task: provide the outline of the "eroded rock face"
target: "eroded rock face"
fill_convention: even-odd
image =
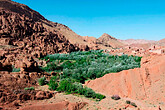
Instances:
[[[81,49],[77,46],[72,44],[60,33],[55,31],[56,30],[51,30],[51,31],[44,27],[42,22],[37,22],[33,19],[29,18],[28,16],[17,13],[3,9],[0,9],[0,46],[5,47],[0,50],[2,55],[1,56],[1,62],[5,62],[3,61],[5,60],[9,62],[13,65],[23,68],[22,70],[29,71],[33,71],[35,66],[37,66],[36,62],[25,60],[24,61],[24,57],[28,56],[32,56],[38,58],[42,57],[48,54],[67,52],[71,52],[73,51],[80,50]],[[87,47],[82,47],[83,50],[86,50]],[[30,70],[27,69],[32,69]]]
[[[12,12],[19,13],[21,15],[25,15],[30,18],[36,21],[43,20],[45,20],[45,18],[37,12],[31,9],[27,6],[26,5],[17,3],[10,0],[1,0],[0,3],[0,8],[2,8],[8,10]]]
[[[10,107],[8,108],[16,109],[15,107],[19,105],[20,102],[23,102],[29,100],[39,100],[48,99],[54,96],[55,94],[52,92],[47,91],[29,90],[24,90],[24,88],[29,87],[35,87],[37,84],[37,79],[41,77],[46,76],[46,74],[41,74],[36,72],[31,73],[27,73],[27,72],[23,74],[23,73],[18,72],[14,72],[0,71],[0,106],[4,106],[2,108],[4,109]],[[47,77],[49,77],[48,75]]]
[[[150,56],[142,58],[141,64],[141,68],[137,68],[129,70],[125,70],[118,73],[113,73],[107,74],[101,78],[89,81],[86,82],[86,86],[87,86],[98,92],[102,93],[109,96],[117,94],[123,98],[130,98],[138,100],[149,100],[156,103],[165,101],[165,76],[165,67],[164,69],[165,61],[165,55],[152,55],[154,56]]]
[[[32,19],[31,19],[26,16],[22,15],[22,16],[16,13],[15,13],[1,9],[0,12],[0,32],[1,42],[3,42],[3,44],[10,44],[19,47],[22,51],[27,53],[31,53],[35,51],[35,52],[37,52],[32,54],[37,54],[39,57],[41,54],[41,52],[44,56],[44,53],[52,53],[65,51],[67,52],[74,51],[74,46],[69,43],[62,34],[59,33],[54,31],[50,31],[43,27],[43,26],[42,22],[36,22]]]

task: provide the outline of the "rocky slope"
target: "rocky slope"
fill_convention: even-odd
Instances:
[[[66,40],[66,39],[62,34],[58,32],[52,31],[47,30],[43,25],[42,22],[36,22],[32,19],[29,18],[25,16],[22,16],[16,13],[11,12],[7,10],[1,9],[0,12],[0,34],[1,40],[0,38],[1,44],[7,45],[11,45],[15,46],[19,48],[22,47],[25,49],[27,48],[29,51],[31,46],[35,51],[34,47],[39,49],[39,51],[43,51],[43,49],[46,53],[55,52],[65,51],[68,52],[74,50],[75,47],[70,43]],[[57,47],[54,47],[55,46]]]
[[[39,100],[48,99],[52,97],[53,97],[54,93],[52,92],[46,91],[34,90],[32,91],[28,90],[24,90],[24,88],[29,87],[33,87],[37,86],[37,80],[35,79],[45,76],[50,78],[50,75],[46,74],[43,74],[35,72],[31,73],[27,73],[27,72],[23,74],[18,72],[12,73],[5,71],[0,71],[0,109],[4,109],[6,110],[10,109],[14,110],[20,106],[19,103],[23,103],[28,100]]]
[[[4,66],[0,67],[4,69],[1,70],[10,70],[10,69],[3,68],[10,65],[13,65],[19,68],[20,67],[27,67],[28,64],[30,68],[34,67],[34,63],[32,63],[29,59],[29,57],[38,58],[39,58],[48,54],[59,53],[63,53],[81,50],[87,50],[91,49],[86,44],[80,45],[81,44],[72,43],[68,40],[66,36],[69,35],[67,32],[76,34],[64,25],[52,22],[47,20],[41,15],[37,12],[29,8],[28,6],[14,2],[10,0],[0,0],[0,61],[3,65]],[[23,58],[27,58],[27,60],[23,61]],[[20,62],[24,62],[26,64],[20,63]],[[35,70],[31,69],[31,71]],[[35,66],[37,67],[36,63]]]
[[[10,0],[0,0],[0,9],[8,10],[8,11],[16,14],[22,17],[27,17],[29,19],[33,20],[35,22],[39,22],[46,30],[50,32],[54,32],[55,31],[59,33],[66,38],[63,39],[67,40],[73,44],[82,45],[87,45],[87,43],[82,40],[81,36],[80,36],[75,33],[69,28],[66,26],[65,25],[54,22],[49,21],[46,19],[41,15],[37,12],[31,9],[27,6],[26,5],[17,3]]]
[[[146,49],[152,46],[153,45],[158,45],[156,43],[158,42],[153,40],[137,39],[132,39],[122,40],[118,39],[118,41],[122,42],[125,46],[127,46],[139,48],[145,48]]]
[[[70,51],[74,51],[73,48],[77,48],[77,46],[72,46],[75,45],[68,40],[68,36],[72,36],[75,40],[78,35],[66,26],[61,24],[55,23],[52,22],[47,20],[41,15],[37,12],[29,8],[28,6],[21,4],[8,0],[0,0],[0,37],[2,38],[1,43],[14,45],[14,42],[19,41],[24,41],[24,38],[25,39],[30,41],[34,41],[38,43],[39,40],[43,40],[41,43],[46,45],[50,43],[50,45],[55,45],[60,48],[62,48],[60,50],[56,49],[57,52],[64,51],[68,52]],[[28,41],[25,41],[25,46],[27,42]],[[8,38],[9,39],[4,39],[4,38]],[[71,46],[72,49],[70,49]],[[62,46],[57,46],[60,45]]]
[[[148,101],[148,103],[159,105],[162,109],[165,107],[164,103],[165,101],[165,92],[164,94],[165,88],[165,69],[163,65],[165,65],[165,55],[155,55],[151,56],[145,57],[142,59],[141,68],[138,68],[129,70],[125,70],[118,73],[111,73],[106,75],[101,78],[100,78],[86,82],[86,86],[87,86],[98,92],[99,92],[108,96],[111,96],[116,94],[124,98],[128,98],[136,100],[143,101],[143,100]],[[145,105],[138,105],[140,106],[145,108],[147,106]]]
[[[0,0],[0,8],[1,8],[5,9],[11,12],[17,13],[22,16],[23,15],[27,16],[29,18],[34,20],[35,21],[46,20],[44,17],[37,12],[31,9],[27,6],[26,5],[17,3],[10,0]]]
[[[124,46],[124,44],[119,41],[115,38],[105,33],[102,35],[102,36],[97,39],[97,44],[102,44],[107,47],[119,48]]]
[[[128,39],[126,40],[118,40],[121,42],[127,45],[138,44],[143,44],[153,43],[157,42],[153,40],[149,40],[139,39]]]
[[[37,12],[29,8],[28,6],[14,2],[10,0],[0,0],[0,58],[1,62],[4,66],[2,67],[5,67],[5,65],[13,65],[18,68],[29,68],[30,66],[31,70],[31,71],[35,70],[31,68],[32,67],[37,67],[36,63],[35,65],[31,63],[27,64],[29,59],[29,57],[39,58],[48,54],[59,53],[66,53],[74,51],[82,50],[99,49],[105,49],[113,47],[117,47],[122,46],[122,44],[107,34],[103,34],[103,36],[98,39],[97,39],[90,37],[83,37],[78,35],[71,30],[71,29],[64,25],[57,23],[52,22],[47,20],[41,15]],[[23,61],[23,58],[27,58],[27,59]],[[2,70],[6,70],[5,68]]]

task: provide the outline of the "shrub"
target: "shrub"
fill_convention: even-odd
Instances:
[[[56,76],[55,76],[51,77],[51,78],[48,84],[50,90],[56,90],[58,86],[58,83],[55,81],[57,80]]]
[[[20,68],[13,68],[12,72],[20,72]]]
[[[56,69],[57,65],[53,62],[52,63],[48,63],[46,68],[47,68],[48,71],[54,71]]]
[[[84,96],[90,98],[88,97],[96,98],[95,92],[91,89],[86,87],[85,87],[83,91],[85,92],[83,94]]]
[[[80,94],[81,95],[83,95],[83,87],[81,83],[75,82],[74,84],[73,82],[73,86],[77,89],[73,92]]]
[[[133,102],[132,102],[129,104],[135,107],[137,107],[137,105]]]
[[[126,104],[130,104],[131,102],[132,101],[126,100]]]
[[[105,98],[105,96],[101,94],[98,94],[97,92],[96,97],[96,98],[101,100]]]
[[[82,84],[77,82],[75,82],[75,80],[67,78],[66,79],[62,79],[59,84],[58,88],[55,90],[60,91],[64,92],[64,91],[68,93],[76,93],[82,95],[83,95],[88,98],[95,98],[101,100],[105,98],[105,96],[100,94],[95,93],[92,89],[85,87],[83,88]]]
[[[12,67],[12,72],[20,72],[20,68],[15,68],[13,65]]]
[[[46,78],[44,77],[40,78],[38,80],[39,85],[42,86],[46,84],[47,82],[46,83]]]
[[[35,90],[35,88],[33,87],[28,87],[24,88],[24,90]]]
[[[59,83],[59,85],[57,89],[57,91],[60,91],[65,92],[63,91],[69,92],[71,87],[71,81],[70,83],[69,79],[62,79]]]
[[[119,100],[120,98],[121,97],[117,95],[113,95],[111,98],[115,100]]]

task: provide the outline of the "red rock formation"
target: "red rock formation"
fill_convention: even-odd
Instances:
[[[44,26],[46,21],[40,14],[24,5],[16,3],[12,1],[8,0],[1,0],[0,3],[0,38],[1,52],[0,59],[2,63],[7,62],[10,64],[14,65],[19,68],[19,67],[23,68],[25,68],[21,70],[29,71],[33,71],[35,70],[37,65],[35,62],[22,60],[28,56],[31,56],[39,58],[48,54],[67,52],[70,52],[78,50],[88,50],[89,48],[85,45],[81,47],[76,45],[71,44],[62,33],[56,31],[56,29],[51,30],[47,27]]]
[[[29,100],[39,100],[48,99],[54,96],[54,93],[52,92],[47,91],[29,90],[24,90],[24,88],[29,87],[35,87],[37,84],[36,78],[37,79],[41,77],[45,76],[50,78],[50,74],[48,77],[45,73],[41,74],[36,72],[30,73],[22,73],[16,72],[12,73],[5,71],[0,71],[0,106],[4,106],[1,108],[9,107],[9,108],[13,107],[13,109],[17,109],[15,107],[21,102],[23,102]]]
[[[46,53],[51,53],[67,51],[66,52],[74,51],[74,46],[68,42],[64,36],[60,33],[54,31],[50,31],[43,27],[43,23],[41,22],[35,22],[34,20],[22,15],[22,16],[16,13],[15,13],[1,9],[0,12],[0,30],[1,42],[5,41],[4,42],[3,44],[12,45],[19,47],[21,51],[30,50],[25,53],[31,53],[34,51],[41,51],[42,54],[44,54],[43,50]]]
[[[27,16],[27,17],[32,19],[36,21],[42,20],[46,20],[44,17],[37,12],[31,9],[27,6],[26,5],[17,3],[10,0],[0,0],[0,8],[3,8],[12,12],[19,13],[20,15],[24,15]]]
[[[161,102],[165,102],[165,77],[165,67],[164,69],[165,61],[165,55],[153,55],[155,56],[150,56],[142,58],[141,67],[142,68],[138,68],[129,70],[125,70],[118,73],[113,73],[107,74],[101,78],[95,79],[96,80],[87,81],[85,85],[91,88],[96,91],[109,96],[117,94],[123,98],[124,97],[126,97],[138,100],[148,100],[156,103]]]
[[[123,44],[115,38],[105,33],[103,35],[97,39],[97,44],[102,44],[107,47],[119,48],[120,47],[124,46],[124,44]]]

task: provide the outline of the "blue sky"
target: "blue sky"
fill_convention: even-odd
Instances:
[[[165,0],[46,0],[14,0],[14,1],[28,5],[31,8],[37,11],[42,14],[45,18],[54,22],[58,22],[66,25],[73,30],[73,31],[82,36],[92,36],[97,38],[101,36],[103,33],[107,33],[118,39],[140,39],[159,40],[165,38]]]

